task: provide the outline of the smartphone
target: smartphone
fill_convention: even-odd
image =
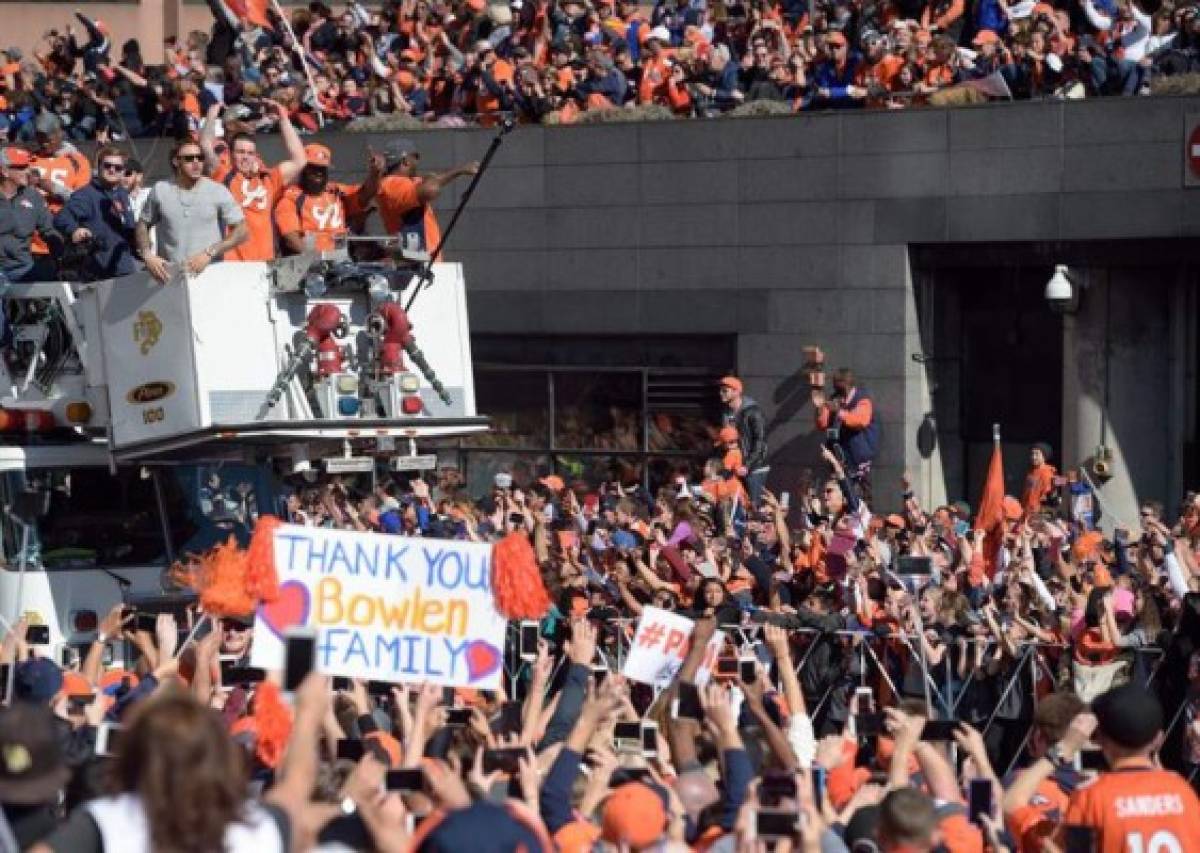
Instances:
[[[1097,829],[1091,826],[1073,825],[1068,824],[1064,826],[1063,838],[1064,842],[1063,853],[1096,853],[1098,837]]]
[[[613,740],[614,746],[618,749],[626,748],[636,746],[640,746],[642,734],[641,722],[617,722],[614,728]]]
[[[826,771],[824,767],[814,764],[810,772],[813,791],[814,801],[818,808],[820,808],[825,796],[827,782]]]
[[[606,665],[592,665],[592,676],[597,687],[601,685],[610,672]]]
[[[339,739],[336,743],[336,759],[341,760],[357,761],[361,760],[364,754],[364,746],[361,740],[353,739]]]
[[[927,720],[922,731],[921,739],[927,741],[948,741],[953,739],[953,734],[962,721],[956,720],[939,720]]]
[[[920,556],[902,555],[897,558],[897,567],[896,574],[903,576],[928,576],[932,574],[932,558],[927,556]]]
[[[154,634],[156,630],[157,620],[157,614],[138,611],[134,613],[134,625],[135,631],[141,631]]]
[[[366,686],[368,695],[379,698],[390,697],[393,686],[390,682],[374,680],[368,680]]]
[[[757,682],[758,678],[757,660],[753,657],[742,657],[738,659],[738,677],[741,682],[745,684],[753,684]]]
[[[730,657],[718,657],[716,667],[715,676],[719,678],[734,678],[738,676],[739,670],[738,658]]]
[[[9,697],[8,693],[9,687],[10,664],[0,664],[0,704],[9,704]]]
[[[878,735],[882,732],[883,726],[883,715],[878,713],[872,713],[864,714],[860,713],[854,717],[855,723],[855,732],[858,737],[873,737]]]
[[[1098,749],[1085,749],[1079,751],[1076,756],[1077,769],[1081,771],[1095,771],[1100,772],[1109,770],[1107,762],[1102,751]]]
[[[336,692],[349,691],[353,688],[350,677],[340,676],[334,676],[332,679],[331,686],[332,690]]]
[[[79,663],[79,649],[65,644],[60,650],[60,665],[62,669],[69,670],[74,669]]]
[[[521,702],[510,701],[503,703],[497,716],[492,722],[490,727],[493,733],[500,735],[509,734],[519,734],[523,727],[523,706]]]
[[[800,827],[800,814],[795,811],[783,811],[758,809],[756,819],[756,833],[759,838],[790,838],[795,836]]]
[[[658,751],[658,726],[656,722],[647,720],[643,720],[641,724],[641,738],[643,757],[648,758],[653,758],[657,757]]]
[[[265,680],[265,672],[262,668],[231,666],[226,667],[222,662],[221,669],[221,681],[224,686],[239,685],[245,685],[259,683]]]
[[[284,634],[285,656],[283,690],[287,692],[294,692],[314,668],[316,645],[316,633],[310,629],[291,629]]]
[[[797,789],[794,776],[790,774],[774,772],[768,772],[763,775],[760,790],[760,797],[763,804],[768,805],[776,805],[783,799],[795,799],[797,795]]]
[[[50,645],[50,629],[48,625],[28,625],[25,640],[29,645]]]
[[[483,760],[483,771],[485,775],[497,771],[513,774],[518,771],[520,758],[526,754],[526,750],[522,748],[485,749]]]
[[[873,715],[875,712],[874,697],[873,690],[869,687],[858,687],[855,692],[857,699],[857,707],[859,716]]]
[[[95,697],[95,693],[89,693],[85,694],[72,694],[67,697],[68,707],[68,713],[74,715],[79,715],[83,714],[85,708],[93,702]]]
[[[993,787],[990,779],[972,779],[969,784],[968,795],[968,804],[969,820],[977,825],[982,826],[981,815],[991,816],[993,809]]]
[[[389,791],[412,792],[420,792],[424,790],[425,777],[421,767],[387,771],[385,781],[385,788]]]
[[[471,709],[467,708],[449,708],[446,714],[446,726],[453,728],[464,728],[470,723],[471,717]]]
[[[781,508],[786,512],[790,507],[790,493],[785,491],[781,494],[779,502]]]
[[[107,722],[101,724],[97,729],[94,751],[97,756],[108,757],[115,757],[119,754],[121,737],[123,730],[121,725]]]
[[[522,660],[532,661],[537,657],[539,630],[539,622],[531,620],[521,621],[519,628],[519,653]]]
[[[674,704],[674,717],[694,719],[702,722],[704,718],[703,708],[700,701],[698,689],[695,684],[687,682],[680,682],[678,686],[678,695]]]
[[[201,618],[200,624],[197,625],[192,636],[193,642],[199,642],[213,632],[215,619],[212,617]],[[185,623],[181,622],[178,624],[182,627]]]

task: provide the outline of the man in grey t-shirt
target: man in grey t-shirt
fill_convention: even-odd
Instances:
[[[171,264],[183,265],[189,275],[198,275],[214,260],[246,240],[249,233],[242,210],[226,187],[204,176],[204,154],[198,142],[182,141],[175,146],[170,160],[175,172],[174,180],[155,183],[142,210],[137,227],[137,246],[148,270],[160,283],[169,280]],[[150,228],[156,228],[157,253],[150,248]]]

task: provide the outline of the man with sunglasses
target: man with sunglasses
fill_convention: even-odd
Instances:
[[[170,158],[175,174],[173,179],[160,181],[154,185],[137,225],[137,246],[148,271],[157,280],[164,283],[170,278],[172,266],[180,268],[189,276],[200,275],[210,263],[244,242],[249,234],[243,211],[225,186],[204,176],[205,158],[200,143],[185,139],[175,145]],[[157,252],[151,250],[150,229],[156,227]]]
[[[124,154],[114,146],[102,146],[96,154],[94,177],[86,186],[73,193],[55,218],[54,223],[65,239],[83,251],[86,259],[81,270],[84,282],[131,275],[137,268],[134,246],[136,224],[129,195],[123,184],[126,162]]]

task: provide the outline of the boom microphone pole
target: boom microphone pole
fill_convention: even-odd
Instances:
[[[419,273],[412,294],[404,307],[405,313],[410,310],[419,292],[430,283],[432,276],[432,266],[470,199],[474,191],[488,167],[505,136],[515,128],[515,121],[509,116],[502,119],[498,132],[492,140],[480,163],[479,167],[463,194],[446,228],[442,233],[438,243]]]

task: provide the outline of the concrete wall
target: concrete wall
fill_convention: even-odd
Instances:
[[[1184,113],[1200,111],[1200,99],[1139,99],[996,105],[974,108],[556,128],[522,127],[506,140],[451,241],[449,255],[465,262],[474,330],[492,333],[725,333],[738,335],[738,369],[769,413],[776,482],[785,485],[816,458],[807,393],[797,374],[803,345],[820,344],[834,364],[851,366],[873,394],[885,432],[877,478],[890,490],[905,467],[935,500],[943,496],[941,458],[917,453],[917,431],[931,406],[926,369],[909,358],[921,349],[909,245],[1012,242],[1051,248],[1061,246],[1113,248],[1118,238],[1189,238],[1200,234],[1200,190],[1183,190]],[[431,131],[419,135],[424,166],[435,169],[481,156],[491,132]],[[360,174],[367,144],[381,146],[384,138],[347,134],[333,140],[336,170],[347,178]],[[1146,467],[1178,463],[1147,449]],[[440,201],[444,211],[456,205],[461,182]],[[1119,381],[1138,384],[1145,378],[1134,371]],[[1144,386],[1154,400],[1161,389]]]

